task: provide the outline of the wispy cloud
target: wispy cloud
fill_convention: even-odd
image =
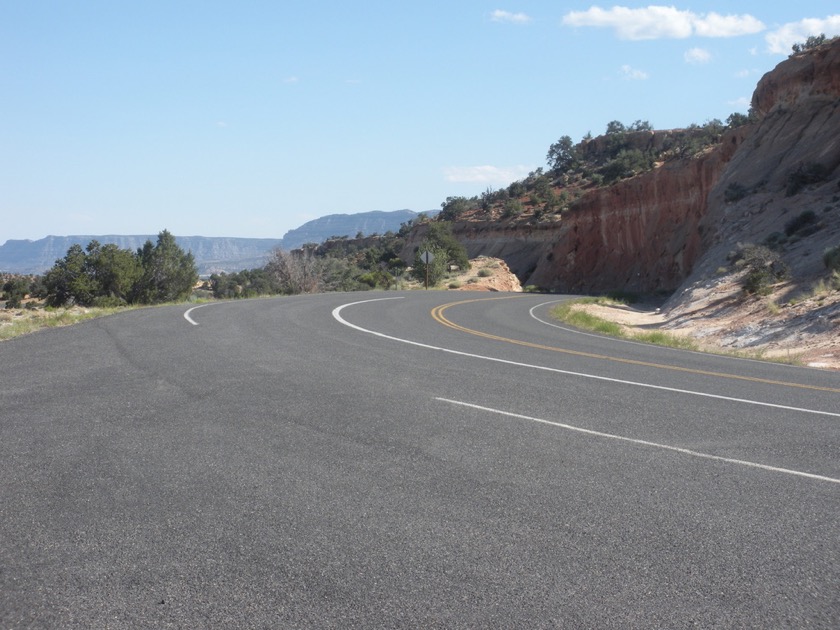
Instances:
[[[716,13],[700,14],[689,11],[679,10],[672,6],[657,6],[653,5],[645,8],[633,9],[627,7],[615,6],[607,10],[594,6],[585,11],[571,11],[563,17],[563,25],[581,27],[611,28],[619,38],[629,40],[681,39],[693,36],[704,37],[730,37],[756,33],[765,29],[765,25],[759,20],[749,15],[721,15]]]
[[[748,110],[751,105],[751,99],[747,97],[741,97],[734,100],[728,101],[729,105],[737,107],[744,110]]]
[[[621,77],[625,80],[645,80],[649,78],[649,74],[647,72],[637,69],[625,64],[621,67],[620,71]]]
[[[696,47],[690,49],[684,53],[684,59],[687,63],[695,65],[701,65],[707,63],[711,60],[711,53],[707,50]]]
[[[701,16],[693,16],[692,21],[697,36],[713,38],[734,37],[753,34],[763,31],[766,27],[763,22],[748,14],[740,15],[722,15],[712,12]]]
[[[299,82],[301,80],[296,76],[290,76],[285,78],[283,82],[287,84],[295,84]]]
[[[444,178],[447,182],[458,183],[472,183],[494,185],[506,185],[526,177],[534,168],[521,165],[510,167],[499,167],[487,165],[481,166],[455,167],[448,167],[444,169]]]
[[[824,18],[807,18],[800,21],[785,24],[765,36],[769,52],[775,54],[790,54],[794,43],[805,43],[809,36],[817,36],[824,33],[827,37],[840,36],[840,13]]]
[[[531,21],[531,17],[524,13],[513,13],[508,11],[497,9],[491,13],[491,20],[495,22],[521,24],[526,24]]]

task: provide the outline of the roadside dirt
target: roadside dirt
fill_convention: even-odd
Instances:
[[[482,256],[470,261],[472,268],[449,282],[453,285],[454,290],[467,291],[485,291],[522,292],[522,287],[518,279],[509,269],[506,263],[500,259]]]
[[[599,317],[623,325],[628,332],[658,330],[692,338],[704,350],[740,353],[747,356],[788,361],[796,364],[825,369],[840,370],[840,291],[814,291],[807,295],[791,296],[791,287],[781,284],[769,296],[744,296],[737,275],[729,275],[686,290],[675,306],[666,311],[651,307],[636,307],[585,305],[578,306]]]

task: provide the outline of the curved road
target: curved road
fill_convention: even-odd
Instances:
[[[266,628],[839,627],[840,618],[840,377],[837,373],[710,356],[602,338],[561,327],[548,316],[554,296],[425,292],[320,295],[138,310],[0,343],[0,628],[262,627]]]

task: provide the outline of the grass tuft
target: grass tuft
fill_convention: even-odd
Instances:
[[[610,306],[621,304],[608,298],[581,298],[563,303],[551,309],[551,315],[558,320],[581,329],[614,337],[675,348],[691,350],[698,350],[698,345],[691,339],[666,333],[661,331],[629,332],[622,326],[573,307],[582,304],[598,304]]]

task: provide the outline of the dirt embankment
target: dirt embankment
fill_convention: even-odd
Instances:
[[[590,304],[577,306],[599,317],[623,325],[629,333],[656,330],[693,339],[700,349],[715,352],[732,352],[758,358],[774,359],[817,368],[840,370],[840,292],[816,290],[790,298],[789,285],[779,284],[770,296],[744,296],[737,274],[724,276],[692,288],[678,306],[666,311],[652,308],[614,307]]]
[[[522,287],[518,279],[510,270],[504,260],[496,258],[481,256],[470,261],[471,269],[461,274],[450,282],[452,289],[464,291],[490,291],[513,292],[522,291]]]

